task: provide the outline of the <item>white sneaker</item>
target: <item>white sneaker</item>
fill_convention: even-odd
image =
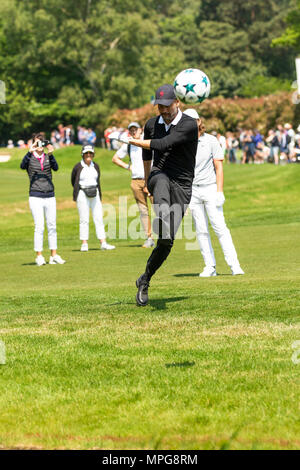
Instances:
[[[142,246],[144,248],[152,248],[155,244],[154,240],[152,238],[148,238],[144,243]]]
[[[199,277],[210,277],[217,276],[216,270],[214,266],[205,266],[204,270],[199,274]]]
[[[87,252],[88,250],[88,245],[87,243],[83,243],[81,246],[80,251],[83,252]]]
[[[107,242],[103,242],[101,245],[101,250],[111,250],[115,249],[115,246],[113,245],[108,244]]]
[[[35,258],[35,262],[37,265],[38,266],[46,265],[46,263],[45,259],[42,255],[38,255],[36,259]]]
[[[231,266],[232,275],[243,275],[245,274],[241,267],[239,266],[241,265]]]
[[[66,261],[61,258],[57,253],[56,255],[52,256],[50,256],[49,263],[50,264],[52,265],[57,264],[64,264]]]

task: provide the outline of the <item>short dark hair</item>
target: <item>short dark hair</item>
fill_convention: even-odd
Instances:
[[[37,140],[44,140],[44,134],[41,132],[37,133],[36,133],[32,135],[32,138],[33,142]]]

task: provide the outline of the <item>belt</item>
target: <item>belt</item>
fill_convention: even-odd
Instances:
[[[192,186],[200,187],[204,187],[209,186],[216,185],[216,183],[202,184],[194,184],[194,182]]]
[[[144,178],[132,178],[132,180],[139,180],[144,181]]]

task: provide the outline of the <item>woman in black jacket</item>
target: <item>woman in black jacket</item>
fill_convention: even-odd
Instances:
[[[30,182],[29,191],[29,204],[33,217],[35,226],[34,237],[34,248],[37,256],[35,261],[38,266],[46,265],[45,257],[42,255],[43,247],[44,218],[46,218],[48,233],[48,242],[51,253],[50,257],[49,264],[63,264],[66,262],[57,253],[56,210],[56,201],[54,191],[54,186],[52,180],[52,170],[57,171],[58,165],[53,154],[54,147],[45,141],[42,134],[34,134],[32,140],[32,144],[29,151],[23,159],[20,166],[22,170],[27,170]],[[49,150],[45,154],[45,148]]]
[[[74,166],[71,176],[71,181],[73,188],[73,200],[76,201],[79,214],[79,223],[81,246],[81,251],[88,251],[89,225],[89,213],[91,208],[96,231],[96,235],[100,242],[102,250],[111,250],[116,247],[106,242],[106,237],[103,220],[103,213],[101,199],[100,174],[100,167],[93,161],[94,155],[94,149],[92,145],[85,145],[82,149],[82,160]]]

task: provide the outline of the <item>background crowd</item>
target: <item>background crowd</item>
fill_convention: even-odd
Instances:
[[[267,162],[276,164],[280,164],[300,162],[300,125],[294,130],[291,124],[287,123],[284,125],[279,125],[274,129],[270,129],[264,137],[257,129],[241,129],[238,134],[227,132],[222,144],[222,136],[217,136],[224,150],[228,163],[237,163],[237,152],[240,148],[242,152],[240,162],[243,163],[252,163],[261,164]]]
[[[212,130],[212,134],[216,136],[223,150],[226,163],[256,164],[271,163],[277,164],[296,163],[300,163],[300,124],[295,131],[290,123],[286,123],[283,125],[279,124],[277,127],[269,130],[266,135],[262,135],[257,129],[240,129],[236,132],[227,131],[224,135]],[[87,128],[83,126],[77,126],[77,132],[74,131],[72,124],[67,125],[59,124],[57,129],[50,132],[50,141],[55,149],[76,144],[83,145],[89,144],[95,146],[97,145],[112,150],[118,150],[121,144],[118,139],[124,134],[128,135],[128,130],[121,127],[109,127],[104,131],[104,135],[97,138],[96,132],[91,128]],[[10,139],[7,144],[7,148],[13,148],[16,146],[20,148],[30,148],[31,141],[18,140],[16,144]]]

